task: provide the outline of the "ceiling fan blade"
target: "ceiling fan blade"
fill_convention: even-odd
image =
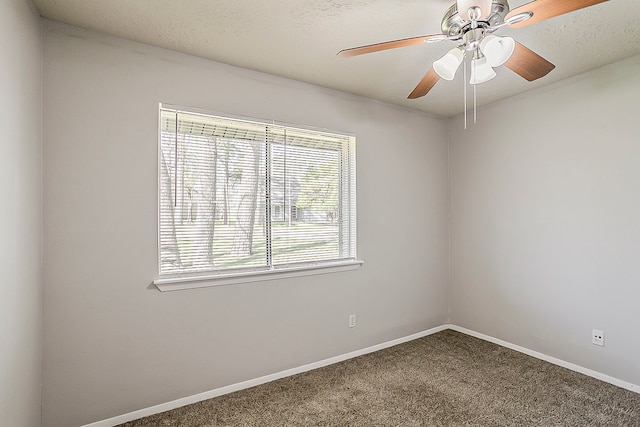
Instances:
[[[408,97],[408,99],[415,99],[423,96],[427,94],[433,87],[437,83],[440,78],[432,67],[425,75]]]
[[[341,57],[348,57],[370,53],[376,52],[389,49],[404,47],[423,44],[430,41],[433,42],[448,39],[448,36],[443,34],[422,36],[397,40],[373,44],[364,46],[341,50],[337,55]]]
[[[555,65],[521,44],[516,42],[514,51],[511,57],[504,65],[527,80],[532,81],[545,76],[556,67]]]
[[[529,19],[522,22],[512,24],[511,27],[518,28],[533,24],[538,22],[564,14],[604,2],[609,0],[535,0],[531,2],[516,8],[510,11],[505,18],[505,21],[517,14],[528,12],[532,12],[533,16]]]

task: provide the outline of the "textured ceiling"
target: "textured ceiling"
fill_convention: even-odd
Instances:
[[[441,80],[427,96],[414,100],[405,99],[434,61],[457,44],[449,41],[385,51],[351,58],[337,58],[336,53],[341,49],[390,40],[439,33],[442,16],[453,0],[84,0],[32,0],[43,17],[96,31],[225,63],[294,79],[373,98],[440,116],[450,116],[463,111],[463,80],[460,71],[453,82]],[[496,35],[509,35],[555,64],[557,68],[544,78],[530,83],[503,67],[498,68],[496,78],[477,87],[478,104],[483,105],[570,77],[640,53],[639,0],[610,0],[610,1],[519,29],[502,29]],[[511,0],[512,10],[528,0]]]

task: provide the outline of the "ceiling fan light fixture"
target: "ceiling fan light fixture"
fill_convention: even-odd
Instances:
[[[457,10],[459,15],[465,20],[469,21],[473,18],[470,15],[470,10],[475,7],[477,7],[481,10],[480,15],[477,19],[482,19],[488,17],[491,13],[493,0],[457,0]]]
[[[509,37],[500,37],[493,35],[485,36],[480,43],[480,49],[484,56],[485,56],[488,63],[491,67],[497,67],[502,65],[510,58],[514,51],[515,47],[515,42],[513,38]]]
[[[452,49],[448,52],[441,58],[433,63],[433,67],[438,76],[445,80],[452,80],[455,76],[456,72],[463,60],[464,56],[462,49],[457,47]]]
[[[486,57],[482,56],[482,57],[472,60],[471,65],[471,73],[470,84],[475,85],[479,84],[484,83],[496,77],[496,73],[488,62]]]

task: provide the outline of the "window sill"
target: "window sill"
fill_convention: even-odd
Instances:
[[[289,278],[323,274],[354,270],[362,266],[364,262],[360,260],[345,261],[322,264],[300,267],[285,267],[259,271],[214,274],[206,275],[196,275],[165,278],[158,278],[152,282],[160,292],[165,292],[236,284]]]

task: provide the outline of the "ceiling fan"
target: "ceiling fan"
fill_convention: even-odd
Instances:
[[[509,37],[499,37],[492,34],[505,26],[518,28],[604,2],[609,0],[536,0],[511,10],[507,0],[458,0],[445,13],[441,25],[442,33],[390,41],[341,50],[337,56],[348,57],[397,48],[449,40],[460,44],[433,63],[433,67],[429,70],[407,98],[414,99],[426,95],[440,79],[453,80],[457,70],[466,58],[470,59],[471,70],[469,83],[475,85],[485,82],[497,76],[493,68],[503,65],[527,80],[532,81],[545,76],[556,66],[531,50]]]

